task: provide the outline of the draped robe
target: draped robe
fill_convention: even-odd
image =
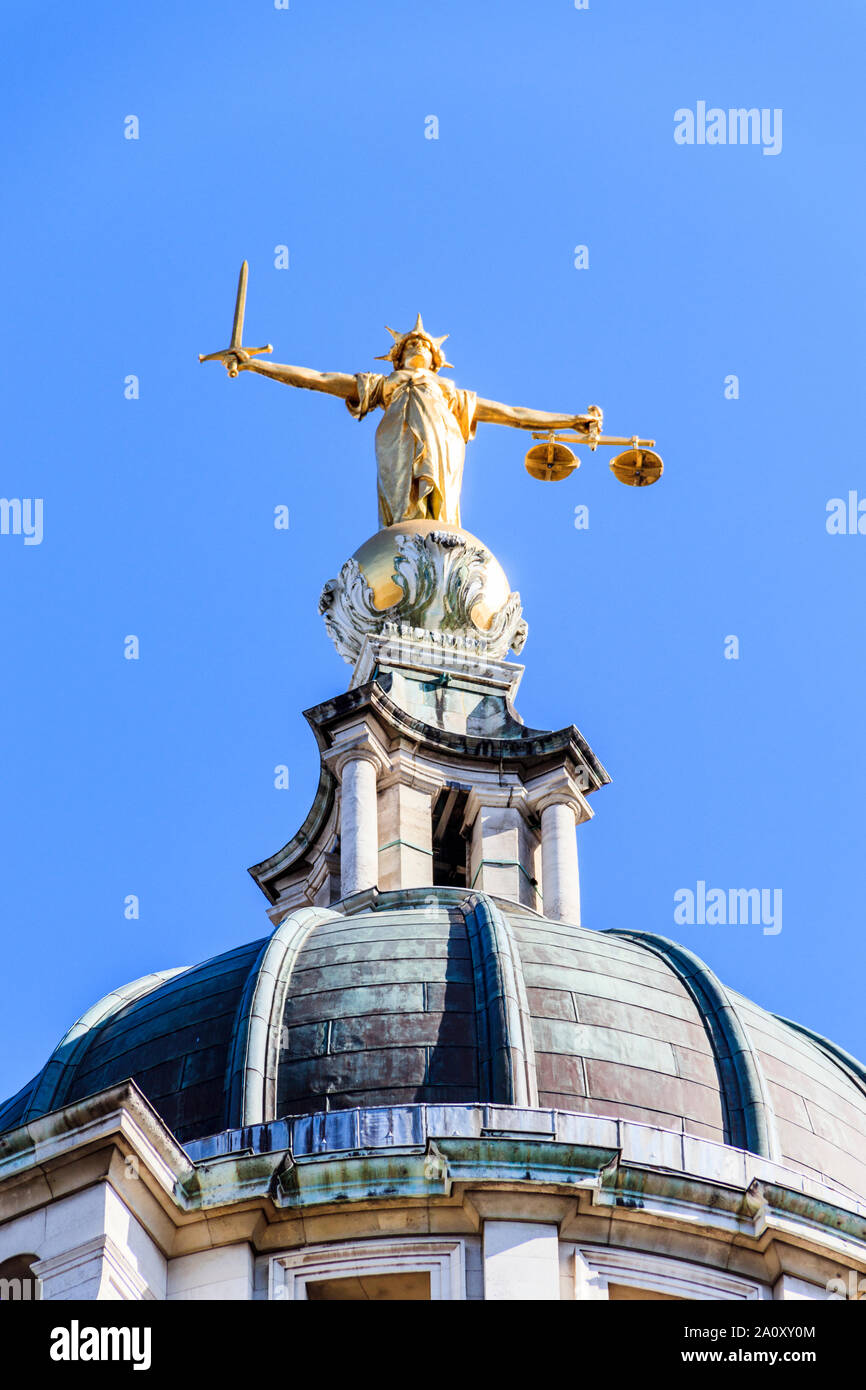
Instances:
[[[357,399],[346,401],[350,413],[360,420],[376,406],[385,411],[375,436],[378,476],[379,524],[383,527],[402,521],[429,518],[460,525],[459,502],[466,443],[475,435],[476,393],[458,389],[452,381],[426,369],[399,369],[387,376],[374,373],[356,373]]]

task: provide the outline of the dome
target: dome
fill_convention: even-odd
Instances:
[[[1,1131],[132,1077],[181,1142],[197,1141],[226,1129],[328,1110],[423,1104],[443,1106],[483,1102],[617,1117],[752,1151],[852,1194],[866,1192],[866,1072],[835,1045],[728,990],[691,951],[662,937],[639,931],[597,930],[551,921],[515,903],[467,890],[431,888],[373,893],[335,909],[306,907],[288,913],[270,936],[184,971],[149,976],[99,1002],[64,1038],[41,1074],[0,1110]]]

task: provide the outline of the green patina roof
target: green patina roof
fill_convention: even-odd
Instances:
[[[549,921],[511,903],[459,889],[426,889],[379,894],[328,908],[294,911],[267,937],[181,972],[150,976],[106,997],[69,1031],[39,1076],[0,1109],[0,1131],[132,1077],[181,1142],[286,1116],[361,1107],[485,1102],[540,1107],[634,1120],[751,1150],[862,1195],[866,1192],[866,1082],[861,1065],[825,1040],[768,1013],[723,986],[693,952],[642,932],[601,932]]]

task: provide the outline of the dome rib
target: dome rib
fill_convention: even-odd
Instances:
[[[244,1127],[275,1118],[277,1074],[284,1007],[293,969],[302,946],[313,931],[324,922],[342,918],[330,909],[309,907],[290,912],[265,942],[248,975],[238,1006],[229,1047],[229,1061],[226,1080],[226,1124],[228,1128]]]
[[[772,1015],[780,1022],[805,1037],[830,1059],[851,1080],[866,1097],[866,1067],[848,1052],[827,1038],[806,1026],[780,1015]]]
[[[486,1094],[480,1098],[496,1103],[538,1107],[538,1088],[531,1020],[520,954],[505,915],[488,895],[476,893],[462,908],[470,944],[475,989],[479,1079]]]
[[[110,991],[87,1010],[66,1032],[34,1083],[29,1102],[22,1118],[24,1122],[58,1108],[64,1103],[77,1068],[94,1039],[96,1030],[124,1007],[150,993],[168,980],[185,971],[189,967],[179,967],[146,975],[120,988]]]
[[[726,1143],[777,1162],[781,1161],[781,1148],[776,1130],[775,1117],[759,1060],[744,1023],[723,984],[696,954],[668,938],[632,930],[608,929],[604,934],[631,940],[663,959],[680,979],[694,999],[712,1046],[718,1072],[725,1117]]]

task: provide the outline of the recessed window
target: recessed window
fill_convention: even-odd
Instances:
[[[430,1276],[428,1272],[414,1271],[405,1273],[379,1274],[311,1280],[306,1281],[306,1298],[311,1301],[431,1301]]]
[[[453,783],[441,790],[434,801],[432,810],[433,852],[433,882],[435,886],[465,887],[467,883],[467,841],[462,828],[469,788]]]
[[[663,1301],[688,1301],[677,1295],[648,1289],[613,1283],[608,1283],[608,1299],[614,1301],[633,1301],[637,1300],[644,1301],[650,1300]]]
[[[420,1301],[461,1300],[465,1298],[464,1246],[462,1241],[420,1237],[395,1240],[374,1240],[305,1247],[270,1258],[269,1297],[276,1300],[337,1301]]]
[[[615,1301],[673,1301],[762,1299],[768,1292],[758,1282],[709,1266],[638,1250],[621,1250],[614,1247],[575,1247],[575,1282],[574,1297],[579,1300],[600,1299]]]

